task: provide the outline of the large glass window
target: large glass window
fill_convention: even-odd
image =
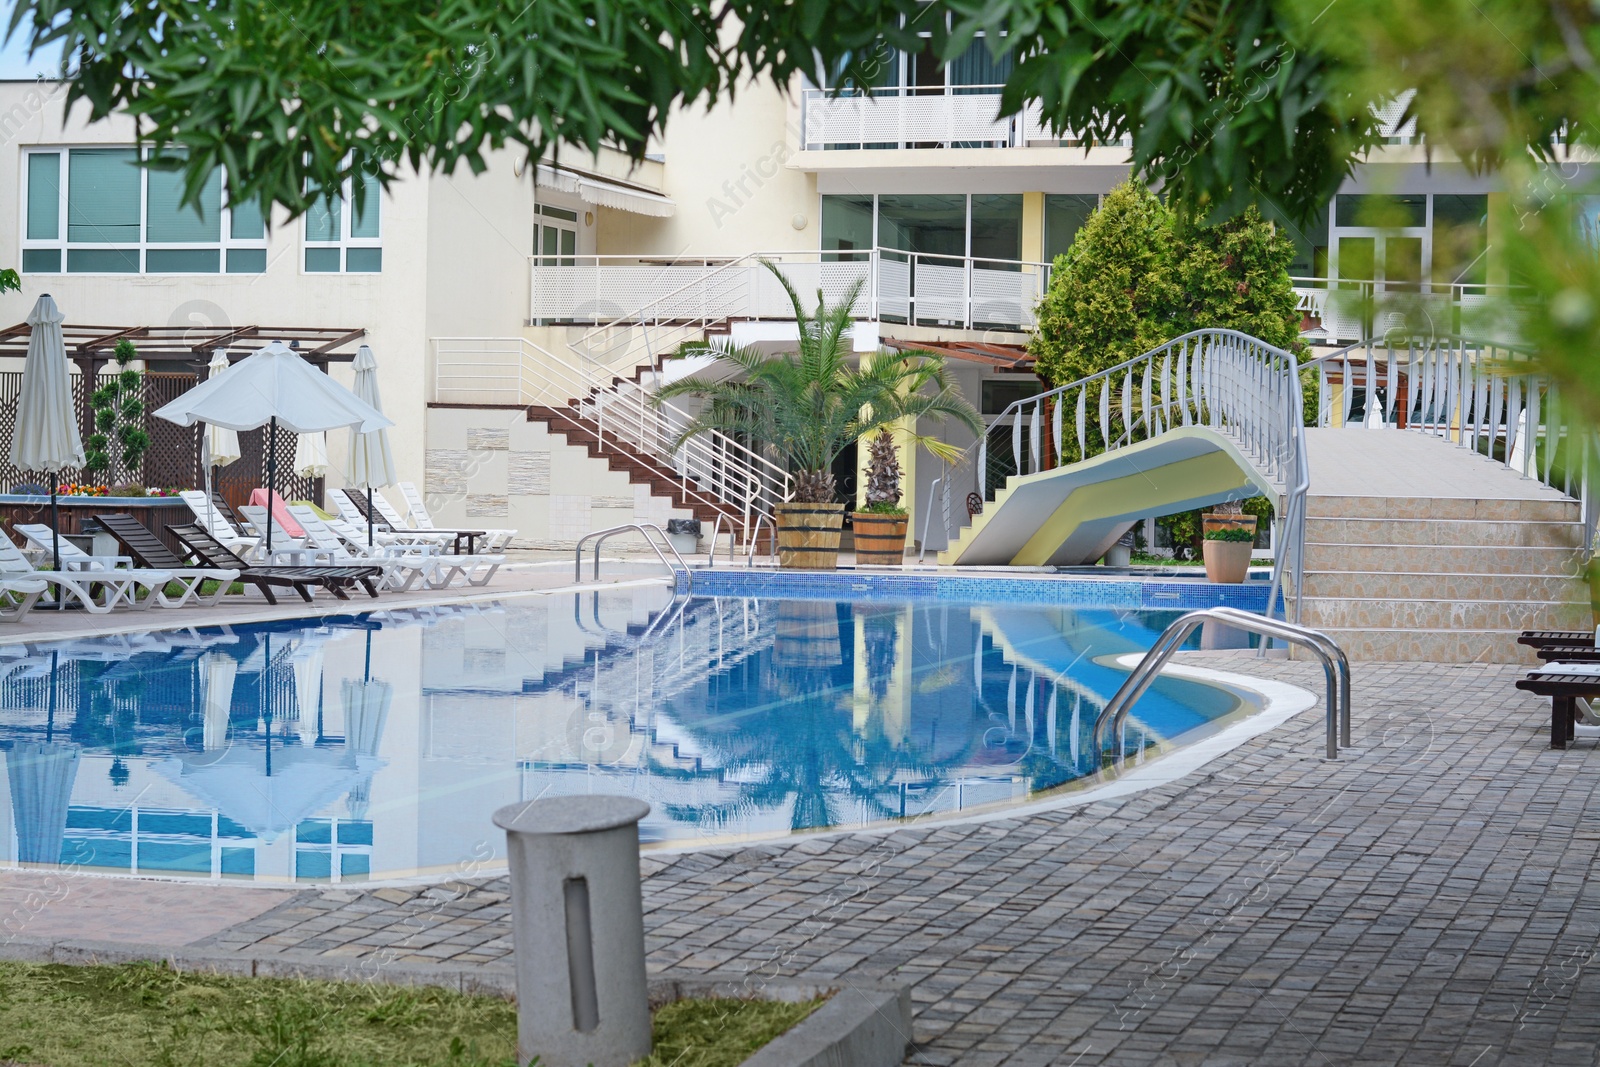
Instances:
[[[966,253],[967,197],[963,194],[938,194],[934,195],[882,195],[878,197],[878,241],[881,246],[910,252],[941,256],[964,257]]]
[[[1488,199],[1486,195],[1435,194],[1433,198],[1431,278],[1437,283],[1482,285],[1487,282],[1488,236]]]
[[[870,196],[831,195],[822,197],[821,226],[821,249],[825,252],[870,252],[874,246],[874,198]],[[841,255],[827,258],[842,260],[854,259],[859,257]]]
[[[1020,259],[1022,228],[1022,196],[1005,194],[974,194],[971,198],[971,254],[974,259],[1016,261]]]
[[[1009,78],[1013,67],[1013,55],[1008,49],[997,55],[990,51],[987,38],[978,35],[968,46],[965,51],[949,65],[950,83],[955,94],[997,93]]]
[[[24,167],[26,216],[22,252],[22,270],[27,273],[114,273],[118,274],[259,273],[265,270],[265,229],[259,209],[242,207],[230,212],[223,202],[223,176],[219,169],[205,182],[197,205],[181,206],[183,179],[179,172],[139,167],[135,148],[72,148],[28,151]]]
[[[382,259],[380,218],[382,190],[378,180],[369,174],[345,182],[338,196],[324,196],[304,215],[304,270],[309,273],[376,273],[381,271]],[[364,195],[362,204],[357,208],[353,194],[355,181],[362,182]]]
[[[1053,262],[1056,257],[1065,254],[1078,232],[1097,208],[1099,201],[1099,194],[1047,194],[1044,199],[1044,262]]]

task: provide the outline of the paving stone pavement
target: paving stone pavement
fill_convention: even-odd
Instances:
[[[916,1015],[911,1063],[937,1065],[1149,1064],[1595,1064],[1600,1043],[1600,889],[1588,879],[1600,852],[1600,749],[1588,740],[1562,753],[1548,749],[1547,710],[1511,686],[1520,668],[1502,665],[1358,664],[1354,681],[1357,755],[1335,764],[1317,759],[1322,714],[1310,711],[1176,783],[1122,799],[1021,817],[644,858],[650,968],[689,972],[912,984]],[[510,948],[505,879],[473,879],[425,888],[312,891],[196,944],[382,966],[393,961],[504,964]],[[1185,659],[1319,687],[1320,672],[1306,664],[1195,654]]]

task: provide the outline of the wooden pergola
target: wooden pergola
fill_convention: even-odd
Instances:
[[[890,338],[885,338],[883,342],[886,347],[904,351],[927,351],[955,359],[977,363],[1003,370],[1024,372],[1032,370],[1034,361],[1023,346],[975,342],[955,342],[951,341],[921,342]]]
[[[217,349],[226,351],[231,362],[246,357],[273,341],[283,341],[309,361],[319,365],[354,360],[355,352],[352,346],[366,335],[365,329],[308,327],[171,325],[167,326],[111,326],[63,324],[66,354],[92,376],[112,356],[117,342],[127,339],[136,345],[139,359],[149,364],[182,364],[199,370],[209,363]],[[25,357],[31,327],[24,321],[0,330],[0,357]]]

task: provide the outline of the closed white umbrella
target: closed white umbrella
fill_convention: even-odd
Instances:
[[[373,527],[371,497],[373,489],[393,484],[398,480],[385,429],[369,432],[351,431],[349,483],[354,488],[365,489],[368,497],[367,517],[370,549],[373,542]],[[355,395],[380,412],[382,408],[377,375],[377,361],[369,346],[361,345],[354,362],[355,377],[353,388]]]
[[[366,651],[363,681],[347,680],[342,684],[342,700],[344,708],[344,747],[351,757],[358,761],[362,758],[377,759],[394,691],[389,683],[371,678],[372,632],[369,628],[366,634]],[[364,820],[367,816],[370,782],[368,778],[351,790],[347,797],[347,808],[352,818]]]
[[[53,531],[59,531],[59,515],[57,503],[58,473],[61,469],[81,467],[86,460],[73,404],[62,329],[64,317],[49,294],[41,295],[27,318],[30,334],[9,457],[14,468],[30,471],[49,472]],[[60,570],[59,534],[52,537],[54,569]]]
[[[202,464],[205,472],[208,509],[212,508],[214,468],[226,466],[241,458],[242,454],[236,430],[208,424],[202,442],[203,453]],[[224,349],[217,349],[208,366],[208,380],[214,380],[230,368],[231,364]],[[207,526],[214,525],[214,518]]]
[[[365,433],[394,425],[390,419],[304,360],[280,342],[274,342],[234,366],[218,378],[200,384],[156,412],[158,416],[186,427],[200,421],[240,431],[268,426],[268,500],[276,488],[276,434],[279,424],[301,435],[348,427]],[[270,551],[272,532],[269,523],[266,548]]]

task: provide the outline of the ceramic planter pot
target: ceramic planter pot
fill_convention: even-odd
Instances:
[[[1254,546],[1251,542],[1207,540],[1203,544],[1203,557],[1207,579],[1211,583],[1235,584],[1242,583],[1246,578]]]
[[[780,566],[785,568],[831,570],[836,569],[845,505],[836,503],[803,503],[787,502],[776,505],[775,516]]]
[[[1257,517],[1252,515],[1239,515],[1212,513],[1202,513],[1203,535],[1211,535],[1214,531],[1240,529],[1249,530],[1254,536],[1257,526]]]
[[[908,527],[908,516],[878,513],[854,512],[852,516],[855,542],[855,556],[857,564],[898,566],[904,563],[904,552]]]

